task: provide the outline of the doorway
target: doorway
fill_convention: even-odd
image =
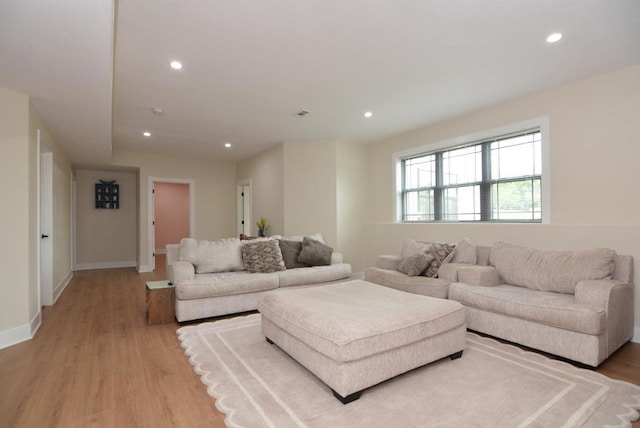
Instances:
[[[160,254],[156,249],[163,251],[168,243],[178,243],[182,237],[195,237],[195,180],[152,177],[148,178],[148,184],[149,197],[148,202],[149,211],[148,226],[148,239],[149,271],[155,270],[155,255]]]

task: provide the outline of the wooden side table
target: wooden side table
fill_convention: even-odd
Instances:
[[[149,325],[154,325],[158,324],[171,323],[175,321],[175,287],[166,280],[161,281],[152,281],[146,282],[146,299],[148,306],[148,321]]]

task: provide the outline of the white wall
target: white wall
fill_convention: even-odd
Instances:
[[[337,247],[338,241],[337,237],[336,164],[336,140],[326,140],[322,141],[292,142],[284,142],[284,228],[285,235],[300,235],[321,232],[326,242],[333,247]]]
[[[367,146],[370,188],[366,223],[364,228],[365,244],[363,248],[366,264],[373,265],[378,254],[398,253],[403,239],[409,238],[455,242],[464,236],[480,244],[489,245],[498,240],[549,249],[574,249],[598,247],[609,247],[634,257],[635,273],[640,272],[640,198],[637,186],[640,182],[640,142],[640,66],[635,66],[481,110]],[[485,224],[393,224],[394,176],[392,153],[548,115],[550,124],[551,220],[549,225]],[[636,340],[640,340],[640,292],[635,293]]]
[[[139,167],[138,218],[138,262],[140,271],[148,271],[150,266],[148,246],[148,177],[183,179],[195,180],[195,239],[219,239],[236,235],[236,164],[227,162],[221,162],[143,154],[119,151],[114,151],[112,158],[113,166]]]
[[[76,173],[76,241],[77,245],[76,270],[118,267],[135,267],[137,260],[137,207],[138,199],[137,178],[135,172],[105,171],[78,169]],[[111,181],[115,180],[119,187],[119,197],[120,201],[118,209],[95,209],[95,184],[100,180]]]
[[[268,234],[284,234],[284,177],[283,154],[283,145],[279,143],[276,147],[264,151],[242,162],[237,164],[236,181],[240,182],[251,179],[251,217],[252,221],[251,228],[253,237],[257,235],[257,229],[255,222],[264,216],[271,226]]]
[[[28,126],[29,114],[29,101],[27,96],[0,88],[0,183],[2,183],[0,194],[4,202],[4,209],[0,210],[0,233],[3,243],[0,247],[0,264],[3,284],[0,288],[0,333],[30,323],[30,290],[33,279],[30,274],[30,199],[29,184],[30,162]]]
[[[37,197],[38,157],[37,138],[38,128],[53,155],[54,167],[53,190],[53,223],[61,228],[57,231],[53,249],[54,267],[54,287],[60,290],[70,278],[70,254],[71,250],[70,233],[70,190],[71,168],[67,158],[59,148],[26,95],[0,88],[0,183],[0,195],[5,203],[0,213],[0,234],[3,244],[0,248],[0,268],[3,283],[0,287],[0,348],[28,339],[34,334],[40,324],[40,308],[38,304],[39,293],[37,280],[38,264],[38,226]]]

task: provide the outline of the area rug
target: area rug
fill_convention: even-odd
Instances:
[[[190,362],[207,388],[208,394],[216,399],[216,407],[227,415],[225,422],[229,427],[350,427],[576,427],[631,426],[629,420],[637,420],[640,407],[640,387],[629,383],[613,380],[595,372],[583,369],[467,332],[467,345],[462,358],[456,360],[444,359],[417,369],[365,390],[359,400],[344,405],[334,398],[330,389],[312,374],[276,346],[268,344],[262,334],[260,313],[247,316],[180,328],[177,333]]]

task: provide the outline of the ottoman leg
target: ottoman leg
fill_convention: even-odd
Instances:
[[[347,397],[343,397],[334,390],[332,388],[332,390],[334,397],[338,399],[341,403],[345,405],[360,398],[360,396],[362,391],[359,391],[346,396]]]
[[[463,350],[460,351],[450,355],[450,359],[453,360],[460,358],[461,358],[462,354],[463,354]]]

